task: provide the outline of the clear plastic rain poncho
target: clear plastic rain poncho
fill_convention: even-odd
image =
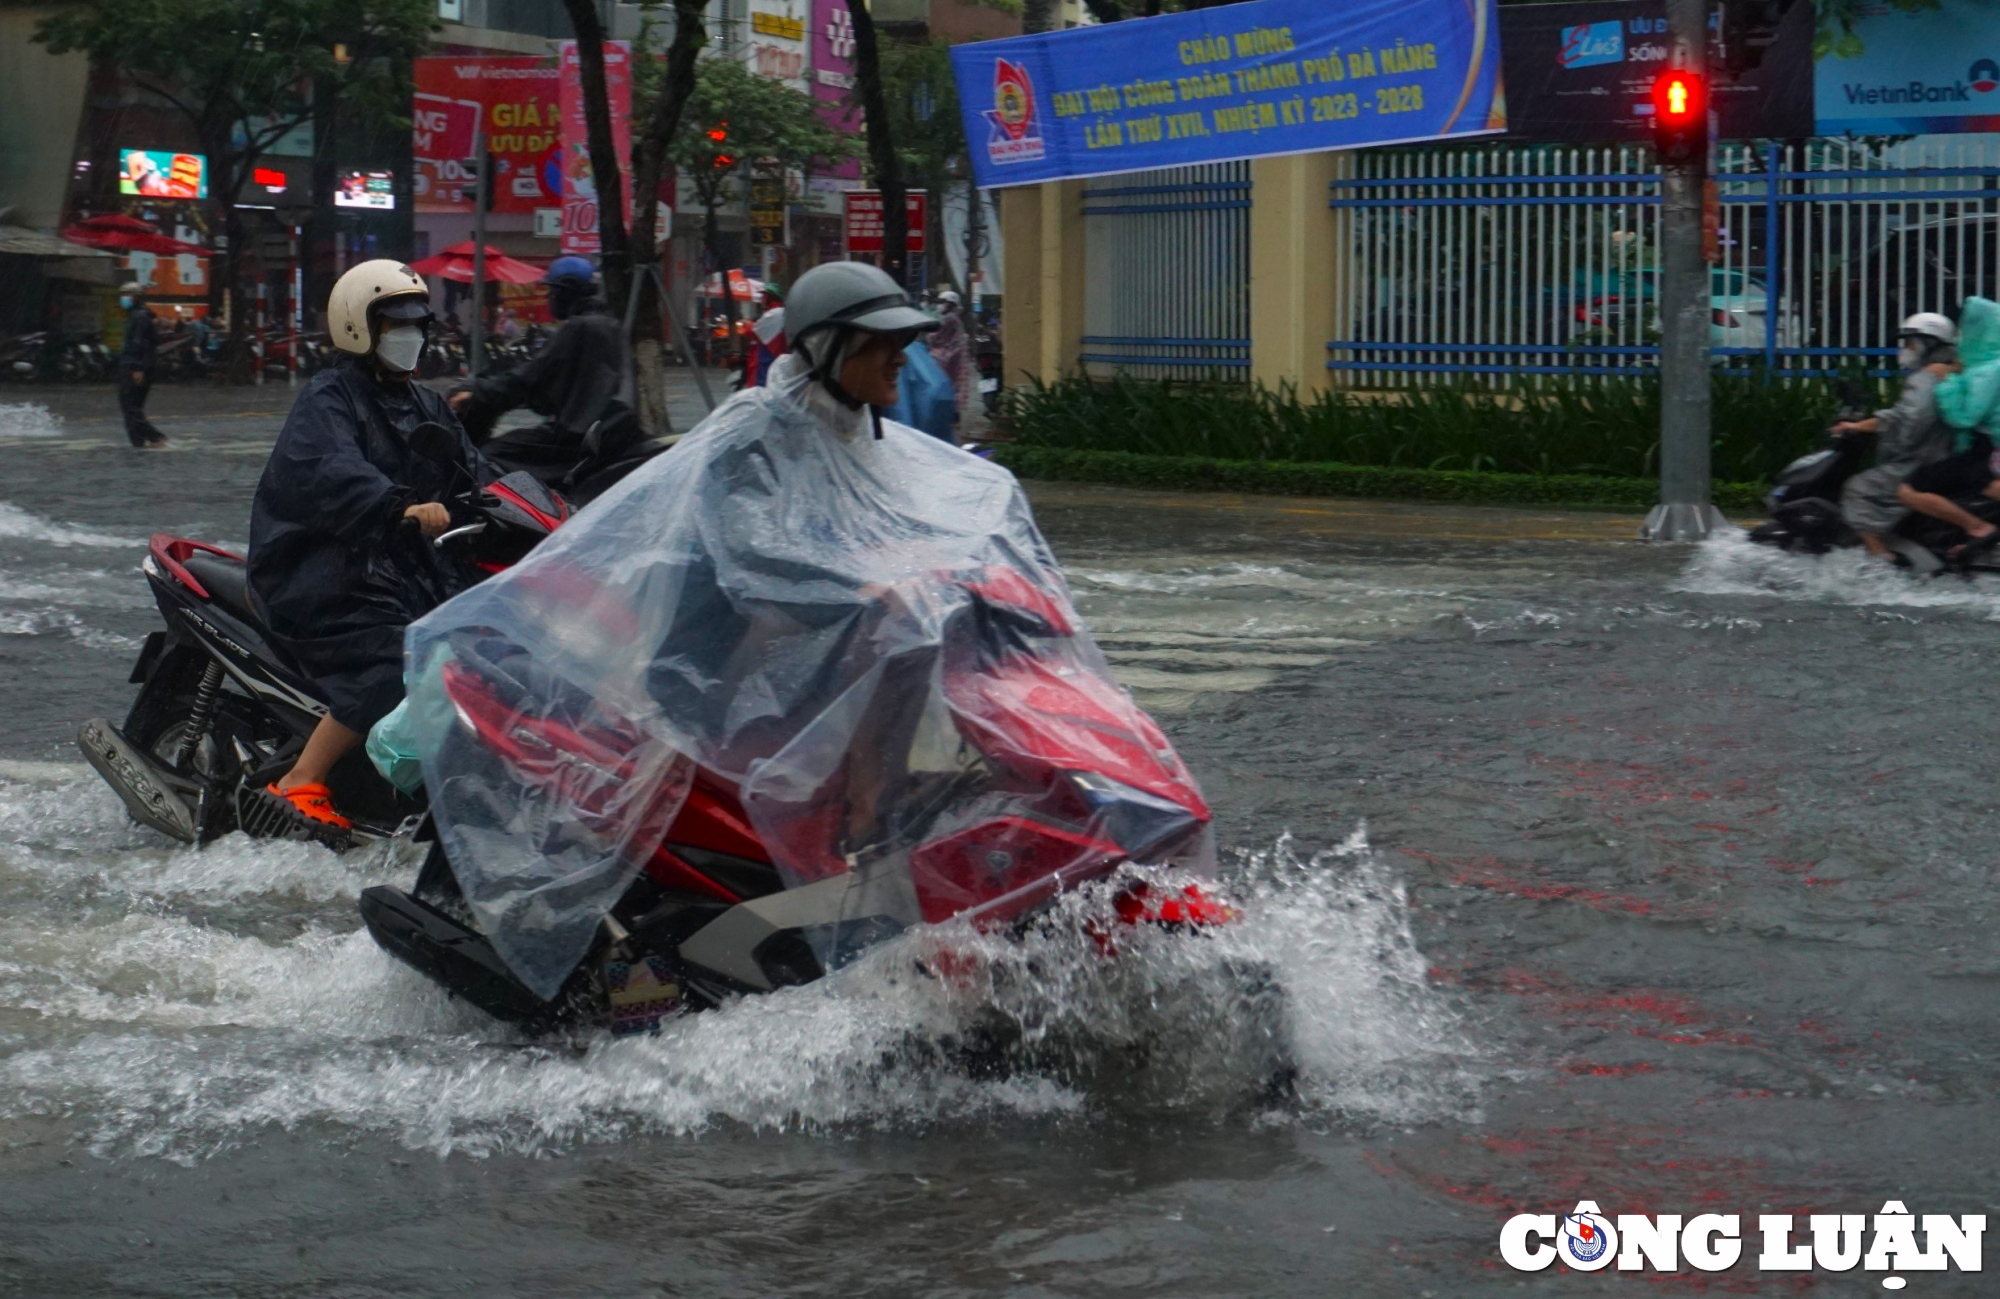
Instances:
[[[873,437],[867,413],[838,404],[793,355],[774,368],[772,386],[739,393],[681,441],[576,516],[518,566],[451,600],[409,629],[410,715],[440,836],[475,916],[503,959],[540,996],[552,996],[591,945],[601,920],[663,841],[697,778],[733,791],[788,888],[852,871],[873,881],[872,895],[904,898],[901,922],[935,921],[966,913],[1005,916],[1057,887],[1109,871],[1120,860],[1199,859],[1207,853],[1207,809],[1171,745],[1118,684],[1074,612],[1064,580],[1015,480],[1003,469],[894,422]],[[822,929],[807,935],[829,969],[844,956],[842,935]]]

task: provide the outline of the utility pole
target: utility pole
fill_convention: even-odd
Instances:
[[[476,174],[472,303],[472,316],[467,367],[469,377],[476,379],[480,373],[484,339],[484,305],[486,257],[486,218],[491,169],[482,122],[475,130],[473,144],[477,170]]]
[[[1662,157],[1661,385],[1660,504],[1650,512],[1640,535],[1648,541],[1700,541],[1728,522],[1711,503],[1710,276],[1703,248],[1703,203],[1707,173],[1706,0],[1667,0],[1667,21],[1673,50],[1670,69],[1661,76],[1664,84],[1677,72],[1686,76],[1682,94],[1698,96],[1700,147],[1686,157]],[[1656,93],[1656,139],[1667,138],[1666,106]]]

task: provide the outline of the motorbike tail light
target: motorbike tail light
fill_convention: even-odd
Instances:
[[[1712,320],[1715,325],[1725,328],[1741,328],[1742,320],[1737,316],[1723,309],[1712,309]]]

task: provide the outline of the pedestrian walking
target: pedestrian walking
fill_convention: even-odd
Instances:
[[[945,373],[952,386],[955,410],[962,415],[969,399],[973,369],[969,338],[962,312],[960,296],[954,291],[946,290],[938,298],[942,313],[940,328],[926,341],[931,357]]]
[[[124,339],[118,362],[118,402],[130,442],[136,448],[148,449],[166,446],[167,438],[146,418],[145,407],[157,359],[158,341],[156,320],[137,289],[121,294],[120,304],[128,310]]]

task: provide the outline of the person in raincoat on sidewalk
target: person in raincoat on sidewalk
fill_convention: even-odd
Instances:
[[[2000,543],[2000,528],[1978,517],[1958,502],[1975,497],[2000,500],[2000,460],[1992,436],[1996,416],[2000,416],[2000,303],[1980,297],[1968,298],[1960,316],[1958,369],[1936,384],[1935,401],[1945,423],[1956,432],[1954,454],[1918,469],[1899,489],[1899,500],[1908,508],[1954,525],[1966,533],[1969,540],[1948,552],[1947,560],[1961,564]]]

